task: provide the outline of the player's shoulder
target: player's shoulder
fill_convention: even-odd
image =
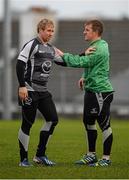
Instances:
[[[103,49],[108,47],[108,45],[107,41],[106,41],[102,39],[101,38],[101,42],[100,40],[98,44],[97,44],[99,49]]]
[[[107,41],[102,39],[101,41],[101,45],[106,46],[108,46],[108,42]]]
[[[25,48],[31,47],[34,42],[36,41],[36,38],[34,38],[26,42],[23,46],[21,50],[23,50]]]

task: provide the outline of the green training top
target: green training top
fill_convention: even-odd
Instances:
[[[91,54],[83,56],[75,55],[68,53],[64,53],[63,58],[63,59],[69,67],[81,68],[85,68],[84,71],[83,76],[85,80],[85,82],[84,89],[87,90],[94,92],[109,92],[113,91],[112,85],[111,84],[109,80],[109,51],[107,42],[101,39],[100,39],[90,43],[90,47],[94,47],[97,49]]]

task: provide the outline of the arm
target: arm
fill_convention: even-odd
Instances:
[[[18,60],[16,66],[16,72],[19,84],[20,87],[25,87],[25,81],[24,76],[25,66],[26,66],[25,62],[24,62],[20,60]]]
[[[18,94],[21,100],[26,100],[28,97],[28,91],[26,87],[25,86],[25,80],[24,76],[26,64],[29,58],[31,48],[32,44],[32,42],[31,42],[27,44],[23,47],[23,48],[18,57],[17,63],[16,66],[16,71],[17,77],[19,84]]]
[[[28,91],[26,87],[25,86],[25,81],[24,76],[25,66],[26,66],[25,62],[18,60],[16,66],[16,71],[19,84],[18,94],[21,100],[24,100],[28,98]]]
[[[63,58],[67,65],[67,66],[80,68],[84,68],[93,67],[96,63],[96,56],[94,55],[87,55],[83,56],[75,55],[67,53],[64,53]]]
[[[80,53],[79,56],[83,56],[88,55],[93,53],[96,49],[95,47],[89,47],[89,48],[85,50],[85,52]]]
[[[57,65],[66,66],[66,64],[63,60],[61,56],[57,55],[56,55],[54,59],[54,61]]]
[[[63,53],[61,50],[57,49],[56,48],[56,53],[62,57],[64,61],[67,65],[67,66],[74,67],[80,67],[85,68],[89,67],[94,66],[96,57],[96,53],[94,51],[96,50],[95,47],[91,47],[89,48],[83,53],[79,55],[75,55],[68,53]]]

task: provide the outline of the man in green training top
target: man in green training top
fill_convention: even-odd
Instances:
[[[80,88],[85,90],[84,102],[84,106],[83,121],[87,134],[88,146],[88,150],[81,160],[76,161],[76,164],[94,166],[109,166],[111,163],[110,156],[112,143],[113,139],[112,130],[110,126],[110,106],[113,99],[113,89],[111,84],[109,80],[109,51],[107,42],[101,39],[103,31],[103,25],[101,21],[97,20],[91,20],[86,22],[84,28],[84,34],[85,40],[90,42],[90,48],[81,56],[68,53],[64,53],[58,49],[56,51],[58,55],[62,56],[63,59],[67,66],[72,67],[79,68],[84,68],[84,72],[81,79],[79,80],[78,84]],[[101,159],[97,160],[96,150],[97,130],[95,125],[96,119],[102,131],[103,137],[103,154]]]

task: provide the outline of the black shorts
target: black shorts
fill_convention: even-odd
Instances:
[[[113,92],[96,93],[90,91],[86,91],[85,93],[84,102],[84,112],[85,116],[93,116],[108,115],[110,114],[110,106],[113,99]]]
[[[27,106],[30,107],[28,106],[34,104],[41,99],[47,98],[48,97],[52,97],[51,93],[47,92],[49,91],[43,92],[39,92],[35,91],[37,92],[33,91],[28,91],[28,99],[24,101],[20,101],[22,100],[18,97],[18,102],[19,106]]]
[[[47,122],[51,122],[50,121],[54,123],[54,122],[56,123],[58,122],[58,118],[56,108],[52,98],[51,92],[50,94],[48,91],[44,92],[36,92],[28,91],[28,99],[25,101],[21,101],[19,98],[19,105],[22,106],[22,118],[24,122],[29,122],[29,124],[33,124],[34,122],[37,110],[41,113]]]

